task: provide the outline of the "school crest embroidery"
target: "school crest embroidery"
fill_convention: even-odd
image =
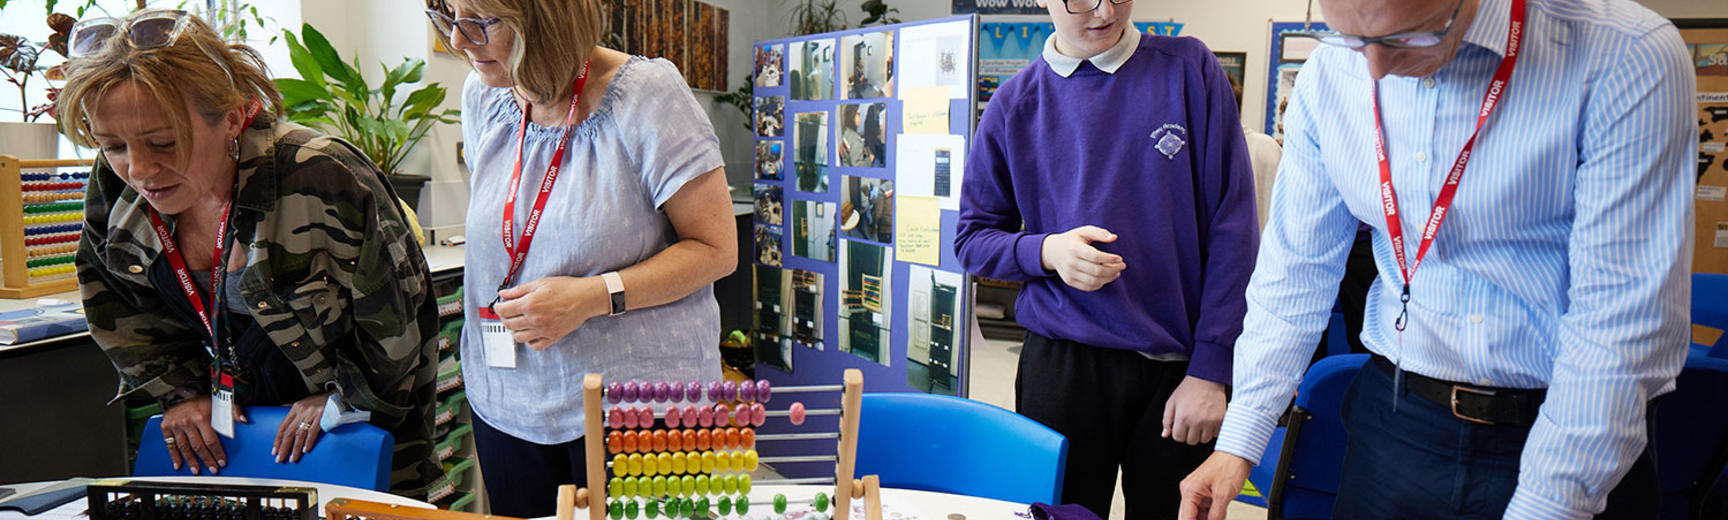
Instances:
[[[1175,124],[1164,124],[1158,129],[1151,133],[1149,137],[1153,140],[1155,149],[1167,157],[1171,159],[1185,147],[1187,140],[1187,132],[1183,126]]]

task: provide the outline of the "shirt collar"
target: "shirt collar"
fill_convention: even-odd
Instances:
[[[1464,36],[1463,42],[1488,50],[1500,56],[1505,56],[1510,19],[1510,6],[1508,0],[1480,0],[1474,19]],[[1527,36],[1529,31],[1527,26],[1523,31]]]
[[[1123,35],[1115,45],[1101,53],[1084,60],[1061,54],[1055,48],[1055,34],[1046,39],[1042,57],[1055,73],[1063,77],[1069,77],[1077,70],[1083,61],[1089,61],[1096,67],[1107,74],[1113,74],[1131,58],[1139,43],[1138,30],[1131,24],[1124,28]]]

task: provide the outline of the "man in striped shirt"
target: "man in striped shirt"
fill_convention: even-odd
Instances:
[[[1375,356],[1361,371],[1343,402],[1349,436],[1335,518],[1647,518],[1657,509],[1655,473],[1649,454],[1648,403],[1674,386],[1688,342],[1693,174],[1695,81],[1686,50],[1673,24],[1629,0],[1320,0],[1332,32],[1313,34],[1325,43],[1305,65],[1288,108],[1285,148],[1270,219],[1246,296],[1248,309],[1234,359],[1234,394],[1213,456],[1182,483],[1183,518],[1221,518],[1286,408],[1325,324],[1358,220],[1371,224],[1379,277],[1368,299],[1362,339]]]

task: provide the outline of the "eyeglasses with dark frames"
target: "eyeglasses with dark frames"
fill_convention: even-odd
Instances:
[[[447,40],[452,37],[453,31],[460,31],[464,38],[476,45],[481,46],[487,45],[489,41],[488,32],[491,27],[501,22],[502,18],[494,17],[482,19],[465,17],[453,18],[435,9],[427,9],[425,12],[440,35]]]
[[[1375,37],[1346,34],[1335,31],[1312,29],[1312,14],[1313,0],[1309,0],[1307,20],[1302,31],[1290,35],[1314,39],[1324,44],[1353,49],[1361,49],[1375,43],[1394,48],[1427,48],[1437,46],[1444,42],[1446,36],[1455,23],[1465,0],[1458,2],[1443,28],[1439,31],[1427,32],[1407,32]]]
[[[1069,14],[1083,14],[1091,12],[1101,7],[1104,0],[1063,0],[1064,7]],[[1133,0],[1108,0],[1113,5],[1123,5]]]

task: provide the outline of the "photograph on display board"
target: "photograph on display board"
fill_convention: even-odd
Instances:
[[[781,85],[784,68],[784,48],[781,44],[757,46],[755,50],[755,58],[754,75],[756,87],[769,88],[777,87]]]
[[[785,286],[789,281],[784,270],[772,267],[757,265],[755,269],[754,306],[756,311],[753,321],[754,332],[753,337],[757,363],[776,367],[791,372],[790,338],[783,338],[781,333],[786,324]]]
[[[787,283],[786,292],[790,297],[792,313],[786,323],[788,328],[782,331],[782,336],[790,339],[792,344],[825,351],[825,343],[823,339],[824,306],[823,301],[823,275],[816,272],[801,270],[792,270]]]
[[[1246,85],[1245,70],[1246,72],[1246,53],[1242,52],[1220,52],[1214,51],[1213,53],[1227,76],[1234,80],[1234,85]]]
[[[760,180],[782,180],[783,162],[783,141],[758,141],[756,145],[755,162],[756,178]]]
[[[1283,63],[1278,66],[1274,84],[1275,88],[1274,104],[1275,110],[1272,123],[1272,130],[1268,135],[1280,141],[1284,138],[1284,115],[1287,111],[1290,96],[1294,89],[1297,76],[1303,64],[1298,62]]]
[[[793,131],[794,163],[796,183],[796,189],[803,192],[826,193],[829,189],[828,171],[829,161],[829,133],[827,112],[797,113]]]
[[[793,255],[826,262],[833,262],[835,253],[835,203],[797,200],[793,202]]]
[[[840,65],[841,99],[893,98],[894,32],[879,32],[844,37],[841,43],[842,61]]]
[[[829,39],[791,43],[789,57],[790,69],[787,79],[793,100],[824,100],[833,99],[835,83],[834,40]]]
[[[900,91],[898,95],[904,95],[907,88],[946,86],[950,88],[950,98],[966,98],[967,90],[973,87],[969,72],[971,61],[972,24],[968,21],[960,21],[908,27],[901,29],[897,36],[898,47],[916,52],[902,52],[896,59],[896,65],[891,73],[896,74],[894,81]]]
[[[755,224],[755,245],[758,263],[765,265],[777,267],[781,266],[783,254],[781,248],[782,227]]]
[[[960,289],[964,282],[964,275],[913,264],[909,270],[907,358],[910,362],[908,368],[908,385],[928,393],[955,395],[958,385],[957,350],[963,334]]]
[[[894,183],[890,180],[851,176],[844,176],[842,200],[840,208],[841,230],[845,237],[872,241],[887,244],[893,241],[893,201]]]
[[[892,270],[892,253],[887,247],[846,239],[840,247],[841,291],[840,317],[842,325],[839,350],[888,366],[893,356],[889,351],[889,327],[891,317],[890,300],[890,281]]]
[[[777,96],[769,97],[755,97],[754,101],[757,135],[763,137],[782,137],[784,133],[783,125],[784,119],[784,108],[785,98]]]
[[[1693,45],[1693,52],[1697,76],[1728,76],[1728,43],[1706,43]]]
[[[1283,116],[1287,108],[1290,95],[1293,90],[1298,72],[1311,53],[1320,45],[1317,40],[1296,35],[1306,30],[1323,31],[1330,30],[1324,23],[1316,22],[1309,24],[1302,22],[1272,22],[1270,29],[1269,63],[1268,70],[1264,127],[1262,131],[1277,140],[1283,140]]]
[[[842,104],[839,109],[840,134],[837,153],[841,166],[863,168],[881,168],[885,166],[886,156],[886,119],[887,103],[871,103],[867,104]]]
[[[783,225],[782,188],[778,186],[756,184],[753,191],[754,201],[755,219],[757,223],[778,226]]]

